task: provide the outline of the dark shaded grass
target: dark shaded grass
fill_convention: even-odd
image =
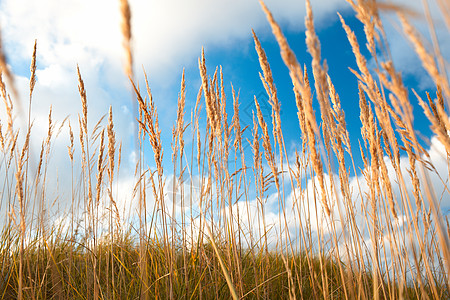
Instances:
[[[83,244],[65,239],[55,239],[45,242],[33,242],[26,247],[24,256],[25,264],[24,298],[29,299],[56,299],[69,297],[71,299],[91,299],[93,291],[93,278],[91,257],[89,251]],[[164,269],[165,254],[162,246],[150,241],[147,246],[148,280],[150,286],[145,287],[140,277],[139,260],[139,245],[128,234],[119,239],[112,245],[105,241],[98,245],[99,281],[100,293],[105,300],[114,297],[120,299],[139,299],[142,289],[146,288],[151,299],[169,299],[168,295],[163,292],[168,283],[168,276],[159,272]],[[174,298],[179,299],[230,299],[231,295],[211,244],[204,244],[200,253],[196,249],[188,251],[188,260],[185,267],[183,252],[180,247],[176,252]],[[270,299],[284,299],[289,297],[288,275],[282,257],[276,252],[256,252],[242,249],[239,259],[243,272],[242,279],[244,299],[256,299],[264,297]],[[308,258],[305,253],[286,257],[288,265],[294,270],[295,296],[299,299],[320,299],[324,297],[322,273],[325,269],[328,293],[333,299],[345,299],[338,266],[331,258],[325,258],[322,268],[318,257]],[[5,243],[9,239],[3,238],[0,250],[2,264],[0,276],[0,299],[16,299],[18,295],[18,249],[8,249]],[[354,273],[350,277],[356,281],[356,277],[367,285],[363,290],[371,292],[373,283],[371,271]],[[419,299],[421,294],[416,292],[410,283],[404,293],[406,299]],[[439,287],[441,300],[450,297],[448,290]],[[224,260],[228,252],[226,245],[219,245],[219,250]],[[10,236],[11,245],[17,243],[17,236]],[[110,268],[111,254],[114,258],[114,271]],[[265,275],[260,273],[265,272],[266,282],[261,283],[260,279]],[[115,284],[111,283],[111,274],[114,274]],[[425,286],[425,292],[431,293],[429,287]],[[383,287],[387,290],[389,285],[385,282]],[[8,234],[6,229],[2,235]],[[373,296],[365,294],[369,299]],[[392,285],[397,289],[401,287]]]

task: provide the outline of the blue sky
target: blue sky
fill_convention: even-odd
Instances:
[[[232,104],[230,82],[240,93],[242,127],[250,124],[254,95],[262,105],[266,98],[258,73],[260,69],[250,29],[255,30],[269,59],[282,107],[282,124],[287,148],[291,151],[301,143],[295,103],[288,71],[281,59],[278,46],[257,0],[209,1],[203,0],[181,1],[151,1],[131,0],[135,75],[142,87],[144,83],[142,68],[147,72],[162,127],[165,152],[165,164],[171,166],[170,146],[182,71],[186,69],[187,97],[187,109],[185,119],[189,119],[201,81],[198,69],[198,58],[204,46],[208,72],[211,77],[217,65],[223,67],[230,120]],[[28,93],[29,67],[34,39],[38,39],[37,82],[33,98],[34,148],[39,149],[40,142],[47,132],[48,109],[52,104],[54,120],[61,121],[68,115],[72,125],[77,125],[77,114],[82,111],[77,86],[76,67],[78,63],[87,89],[90,123],[92,127],[112,104],[116,123],[117,138],[124,143],[124,169],[133,170],[134,124],[130,85],[123,71],[123,54],[118,1],[102,0],[43,0],[39,1],[19,0],[1,0],[0,5],[0,21],[4,48],[25,106]],[[322,45],[322,58],[327,60],[330,75],[340,97],[357,163],[361,167],[358,142],[360,138],[359,102],[355,77],[348,68],[357,69],[354,57],[336,13],[340,12],[357,36],[364,54],[367,55],[362,27],[345,0],[312,0],[316,29]],[[433,91],[433,85],[416,58],[413,50],[396,27],[396,17],[386,13],[383,18],[396,69],[402,72],[407,87],[414,88],[423,96],[426,90]],[[299,0],[269,1],[265,2],[280,24],[300,63],[305,64],[311,74],[310,56],[306,51],[304,29],[304,2]],[[433,0],[431,6],[440,40],[441,50],[447,60],[450,52],[450,39]],[[395,2],[410,7],[420,15],[414,21],[418,29],[427,35],[427,26],[422,14],[422,0]],[[428,122],[420,112],[414,97],[410,97],[415,109],[415,128],[428,138],[432,137]],[[54,160],[66,159],[67,133],[63,133],[54,146]]]

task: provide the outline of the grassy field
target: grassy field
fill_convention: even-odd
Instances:
[[[268,59],[255,33],[253,37],[261,68],[261,78],[267,93],[272,113],[271,119],[264,119],[257,97],[252,128],[241,128],[238,92],[225,96],[222,69],[208,74],[203,51],[198,63],[202,82],[193,112],[186,112],[186,83],[183,73],[171,149],[163,149],[157,109],[147,82],[139,84],[133,80],[133,54],[130,44],[132,34],[130,9],[126,0],[122,0],[124,49],[127,60],[125,72],[129,77],[138,113],[136,180],[128,193],[133,194],[137,209],[136,218],[126,219],[119,205],[118,180],[121,163],[121,142],[116,141],[112,108],[101,120],[88,120],[88,103],[81,70],[77,69],[81,111],[77,126],[63,121],[58,129],[50,113],[48,133],[39,153],[31,153],[29,145],[33,129],[29,111],[24,126],[14,118],[17,94],[12,76],[6,65],[4,54],[0,55],[2,75],[0,90],[5,116],[0,128],[0,175],[2,187],[0,211],[4,212],[0,242],[0,299],[351,299],[450,299],[449,280],[449,225],[440,208],[441,201],[449,198],[450,149],[449,82],[440,65],[443,57],[429,51],[401,8],[369,1],[350,2],[365,31],[368,49],[377,65],[370,68],[352,31],[340,16],[357,64],[354,80],[358,81],[362,141],[358,150],[352,148],[339,98],[322,58],[310,3],[306,1],[306,43],[312,58],[312,66],[302,67],[267,7],[260,2],[281,50],[282,59],[288,68],[295,94],[302,145],[293,156],[287,151],[281,128],[280,104]],[[436,89],[424,99],[404,84],[391,60],[379,12],[386,9],[396,14],[422,65],[435,83]],[[67,132],[69,139],[67,159],[71,167],[60,180],[72,180],[71,198],[47,197],[53,143],[60,131]],[[442,149],[445,166],[435,166],[424,143],[413,126],[412,101],[419,102]],[[69,203],[67,211],[59,212],[65,222],[53,222],[48,213],[58,202]],[[29,98],[31,104],[36,80],[36,46],[32,57]],[[276,223],[267,219],[268,201],[277,205]],[[444,192],[437,195],[434,180],[441,177]],[[163,154],[172,157],[172,166],[163,166]],[[244,157],[244,144],[250,144],[252,157]],[[251,131],[253,140],[243,139],[243,130]],[[234,116],[227,115],[226,104],[233,106]],[[354,157],[362,158],[363,166],[354,165]],[[172,190],[172,199],[168,199],[167,189]],[[155,168],[146,167],[151,159]],[[208,121],[201,127],[200,117]],[[443,17],[449,25],[450,14]]]

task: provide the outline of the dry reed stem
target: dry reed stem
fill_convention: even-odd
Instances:
[[[235,139],[233,145],[235,149],[239,149],[239,150],[243,155],[242,146],[242,134],[245,129],[245,127],[242,131],[240,124],[239,109],[239,100],[240,90],[236,96],[236,94],[233,85],[231,85],[232,90],[233,104],[233,109],[234,113],[232,118],[232,122],[235,133]]]
[[[380,81],[394,94],[389,94],[390,101],[393,105],[397,113],[405,123],[406,126],[405,129],[410,132],[408,133],[411,138],[415,138],[415,134],[413,128],[413,113],[411,104],[408,97],[408,93],[405,87],[400,73],[396,72],[392,63],[393,62],[387,62],[381,64],[391,79],[389,81],[386,76],[380,72]],[[416,151],[421,151],[421,149],[417,149]]]
[[[306,33],[306,42],[308,50],[312,57],[312,66],[315,83],[315,87],[318,100],[320,105],[322,118],[324,122],[323,130],[324,134],[324,141],[329,150],[329,141],[331,138],[329,131],[333,131],[335,126],[332,116],[332,110],[328,101],[328,92],[329,90],[327,78],[327,67],[325,63],[321,66],[321,55],[320,42],[315,32],[312,9],[309,0],[305,1],[306,7],[306,15],[305,19]],[[328,215],[330,215],[329,202],[325,199],[326,193],[323,181],[323,170],[322,164],[316,154],[315,145],[310,142],[310,148],[312,152],[314,167],[319,178],[322,196],[322,203]],[[335,185],[330,182],[333,187]],[[329,178],[332,182],[332,177]]]
[[[434,115],[432,111],[425,103],[419,95],[413,90],[414,93],[419,102],[419,104],[422,108],[426,117],[428,118],[431,123],[431,127],[433,131],[437,136],[439,140],[444,146],[445,147],[447,152],[450,152],[450,138],[448,134],[447,127],[444,122],[446,121],[442,118],[438,115],[440,114]]]
[[[85,144],[84,137],[84,130],[82,129],[83,127],[82,120],[80,116],[78,116],[79,125],[80,131],[79,136],[80,146],[82,157],[82,164],[84,164],[86,160],[85,158],[86,158]]]
[[[186,85],[185,84],[185,74],[183,68],[181,84],[181,89],[177,103],[177,118],[172,130],[172,156],[173,172],[172,195],[172,229],[172,235],[171,256],[173,261],[176,254],[175,255],[176,240],[175,240],[178,235],[176,228],[177,223],[175,216],[177,215],[176,208],[177,189],[180,188],[181,197],[181,206],[184,207],[183,186],[181,183],[183,176],[183,170],[182,163],[184,148],[184,143],[183,134],[185,129],[184,122],[185,92]],[[184,213],[181,211],[182,225],[182,230],[183,238],[182,236],[183,248],[183,261],[186,267],[185,231],[184,233]],[[180,156],[180,174],[178,178],[176,174],[177,170],[177,160],[179,154]],[[185,276],[185,283],[187,279]]]
[[[260,140],[258,129],[258,124],[254,116],[253,117],[253,128],[252,132],[253,138],[253,142],[251,143],[252,147],[254,160],[253,167],[256,173],[260,172],[261,170],[261,176],[262,174],[262,157],[259,149],[260,145],[259,139]],[[255,184],[257,191],[259,187],[263,187],[262,192],[257,199],[258,199],[260,203],[262,200],[262,195],[264,191],[263,181],[260,176],[255,176]]]
[[[186,92],[185,73],[184,68],[182,74],[181,89],[178,102],[177,111],[177,117],[176,126],[174,126],[173,134],[179,144],[180,158],[181,159],[184,152],[184,148],[185,144],[183,137],[184,131],[185,131],[184,120],[185,109],[186,99]],[[175,155],[175,153],[172,154]]]
[[[105,131],[104,128],[101,132],[100,144],[99,149],[97,163],[97,181],[95,191],[96,189],[96,199],[95,206],[98,207],[100,201],[102,184],[103,182],[103,177],[104,165],[103,167],[104,157],[105,145],[104,143]]]
[[[437,121],[436,123],[446,131],[445,124],[441,118],[440,115],[437,110],[437,106],[433,101],[431,98],[430,94],[427,91],[426,93],[427,97],[429,106],[431,108],[432,114],[436,120]],[[415,94],[417,94],[416,92]]]
[[[29,90],[30,90],[29,94],[29,98],[28,117],[28,126],[30,125],[31,119],[31,109],[32,95],[36,82],[36,59],[37,45],[37,41],[35,40],[34,48],[30,68],[30,73],[31,73],[29,85]],[[27,164],[27,171],[28,169],[28,162]]]
[[[35,40],[33,53],[32,55],[32,59],[30,67],[30,72],[31,74],[29,86],[30,92],[29,97],[30,95],[30,102],[31,100],[32,95],[36,82],[36,60],[37,44],[37,40]]]
[[[2,151],[5,151],[5,138],[2,131],[2,126],[0,121],[0,145],[2,149]]]
[[[254,99],[257,112],[257,116],[259,124],[263,132],[262,131],[263,146],[266,160],[268,163],[274,177],[274,181],[277,189],[278,191],[280,188],[279,180],[278,175],[278,169],[272,149],[268,132],[268,130],[266,122],[265,122],[261,111],[260,106],[255,96]]]
[[[206,108],[207,115],[209,120],[212,131],[212,137],[216,136],[220,136],[220,122],[219,111],[217,106],[217,102],[215,100],[213,90],[214,92],[214,82],[210,89],[208,84],[208,80],[204,51],[202,47],[202,55],[201,60],[199,57],[199,67],[200,73],[202,80],[203,93],[205,98]]]
[[[264,75],[263,85],[270,87],[266,91],[270,98],[270,102],[276,100],[271,97],[276,98],[276,89],[273,80],[273,78],[271,70],[265,52],[262,47],[259,40],[256,35],[254,31],[252,30],[253,37],[255,44],[255,48],[257,52],[259,60],[260,65]]]
[[[294,92],[297,109],[297,117],[299,121],[299,126],[301,130],[302,136],[305,137],[307,136],[307,126],[306,122],[307,122],[304,109],[303,106],[303,101],[302,97],[300,93],[297,89],[294,89]],[[304,153],[306,150],[306,146],[307,140],[306,138],[302,138],[302,148]],[[305,69],[305,78],[307,81],[307,75]]]
[[[19,280],[18,295],[18,299],[23,299],[23,280],[24,252],[24,248],[26,228],[26,214],[25,210],[26,206],[26,198],[25,200],[26,193],[23,189],[24,179],[23,166],[27,160],[26,155],[28,154],[30,137],[31,126],[29,126],[24,145],[21,152],[20,156],[17,162],[17,170],[15,174],[16,182],[16,187],[17,197],[19,202],[20,212],[20,234],[19,257]]]
[[[306,4],[306,15],[305,19],[306,33],[305,31],[306,39],[306,43],[308,50],[312,57],[312,65],[313,73],[315,81],[315,87],[317,95],[321,109],[321,113],[326,125],[331,126],[332,119],[331,114],[332,110],[331,109],[327,98],[328,92],[327,69],[326,62],[322,67],[321,62],[321,55],[320,42],[315,32],[314,24],[313,19],[313,15],[311,5],[309,0],[305,2]]]
[[[132,37],[131,24],[131,12],[128,0],[120,0],[121,24],[121,28],[123,39],[123,46],[125,53],[125,62],[124,69],[127,76],[131,79],[133,78],[133,59],[131,41]]]
[[[14,157],[15,159],[14,152],[16,149],[19,132],[20,131],[16,131],[14,135],[12,136],[11,140],[10,144],[11,143],[9,151],[8,170],[10,166],[13,159]]]
[[[52,118],[52,107],[51,105],[49,109],[48,120],[48,125],[47,136],[45,142],[45,143],[48,147],[49,148],[54,129],[54,126]],[[46,152],[46,155],[50,154],[48,153],[50,152]]]
[[[17,106],[20,113],[22,112],[21,107],[20,101],[19,100],[19,96],[15,83],[14,77],[7,65],[7,59],[3,49],[1,30],[0,31],[0,73],[1,73],[5,74],[11,86],[12,93],[14,97],[16,100]]]
[[[339,95],[338,95],[332,82],[330,77],[327,74],[327,78],[329,90],[329,96],[333,106],[332,110],[332,114],[337,123],[334,134],[335,134],[334,138],[338,141],[339,144],[343,143],[345,145],[347,153],[352,156],[351,147],[349,133],[346,125],[345,114],[341,107]],[[343,146],[338,146],[341,147]]]
[[[381,29],[382,27],[378,12],[379,4],[374,1],[370,0],[369,1],[363,0],[357,0],[357,4],[352,0],[347,0],[355,11],[357,13],[356,16],[364,25],[364,30],[367,41],[367,48],[375,60],[378,62],[376,52],[375,40],[380,41],[380,38],[375,28]],[[384,6],[386,10],[389,8],[388,5]],[[383,4],[380,5],[383,6]]]
[[[428,73],[434,81],[436,85],[442,87],[447,99],[450,99],[450,87],[448,82],[445,76],[440,73],[436,63],[435,59],[426,49],[416,29],[414,29],[405,16],[399,13],[399,18],[403,27],[404,32],[410,41],[413,45],[415,50],[421,61],[424,68]],[[448,102],[447,105],[450,105]]]
[[[202,92],[203,90],[201,85],[200,87],[197,96],[195,108],[194,110],[195,114],[194,120],[195,118],[195,123],[194,130],[196,131],[197,143],[197,156],[196,158],[198,163],[198,167],[200,168],[201,156],[201,144],[200,129],[198,125],[199,119],[199,113],[201,109],[201,105],[200,103]]]
[[[446,23],[447,28],[450,29],[450,4],[448,1],[442,0],[437,0],[438,5]]]
[[[345,23],[341,15],[339,15],[343,27],[346,32],[349,41],[354,52],[358,67],[361,73],[361,76],[352,70],[358,79],[365,84],[361,86],[375,105],[375,111],[382,129],[381,133],[387,137],[392,148],[393,153],[390,157],[398,176],[402,179],[402,174],[399,169],[400,157],[399,148],[397,143],[397,139],[392,128],[389,113],[390,113],[397,123],[400,119],[397,114],[395,114],[387,103],[384,97],[384,89],[382,95],[368,69],[366,59],[360,54],[359,46],[355,35]],[[375,13],[375,18],[378,18],[376,7],[367,7],[359,8],[360,4],[353,8],[358,12],[357,16],[365,26],[366,34],[371,35],[373,40],[374,32],[373,34],[374,27],[370,15]],[[392,72],[393,68],[390,69],[396,83],[397,95],[402,95],[403,99],[404,92],[400,83],[401,81],[395,72]],[[402,110],[396,98],[392,98],[396,111],[400,113]],[[377,73],[382,82],[388,82],[383,73],[378,70]],[[378,21],[374,24],[382,30],[382,25]],[[406,110],[409,111],[409,106],[405,104]],[[389,67],[389,63],[383,65]],[[368,3],[364,3],[364,5],[368,5]],[[372,53],[372,55],[376,55],[376,53]]]
[[[303,75],[303,72],[298,62],[294,53],[290,48],[278,24],[273,17],[272,13],[268,9],[262,0],[260,0],[260,4],[272,28],[273,33],[280,47],[280,52],[285,65],[289,68],[291,77],[294,85],[294,88],[298,90],[302,96],[303,102],[304,102],[303,109],[305,111],[305,115],[313,129],[315,134],[319,135],[319,128],[316,122],[315,117],[314,111],[312,107],[312,94],[309,85]]]
[[[6,86],[3,80],[2,73],[1,71],[0,74],[0,88],[4,104],[6,111],[8,123],[7,121],[7,133],[11,138],[14,137],[13,128],[13,115],[12,117],[13,104],[9,95],[6,90]]]
[[[356,59],[357,65],[359,69],[362,74],[361,81],[365,82],[368,87],[368,91],[375,91],[375,83],[371,75],[367,66],[367,62],[364,56],[361,54],[358,42],[354,33],[350,28],[345,22],[342,16],[338,13],[340,19],[343,27],[346,33]],[[371,92],[370,96],[371,100],[377,98]]]
[[[147,75],[144,70],[144,75],[148,99],[148,103],[143,99],[139,91],[133,81],[131,81],[134,90],[139,104],[139,109],[142,119],[138,121],[143,133],[143,138],[147,135],[154,154],[154,158],[156,165],[158,176],[158,181],[156,186],[152,172],[150,178],[154,197],[161,213],[163,236],[163,241],[166,267],[169,274],[169,280],[167,288],[169,294],[169,298],[173,299],[173,286],[174,282],[173,263],[173,259],[168,245],[169,239],[166,207],[164,195],[164,187],[165,185],[163,163],[163,151],[161,139],[161,129],[160,131],[158,116],[151,91],[148,81]],[[139,189],[141,193],[139,198],[140,212],[141,229],[144,228],[146,218],[145,189],[145,183],[142,187],[140,179],[139,182]],[[141,234],[141,244],[140,248],[143,267],[140,265],[141,272],[147,273],[146,255],[144,249],[144,243],[143,238],[146,236]],[[145,299],[148,295],[147,286],[145,286],[143,293]],[[144,215],[144,220],[142,220],[142,212]],[[141,177],[146,175],[142,173]],[[147,276],[143,274],[141,276]]]
[[[344,154],[345,151],[343,145],[346,147],[346,151],[352,156],[349,134],[346,127],[345,115],[341,107],[339,97],[331,80],[330,76],[327,75],[327,80],[329,92],[329,97],[333,106],[331,110],[332,119],[330,116],[330,121],[332,122],[331,131],[332,136],[331,141],[333,149],[336,154],[338,161],[338,168],[340,189],[344,205],[346,215],[342,214],[340,204],[337,205],[339,216],[343,223],[348,223],[347,227],[349,228],[349,236],[354,236],[357,226],[354,212],[351,208],[352,204],[352,193],[349,182],[349,176],[346,165]],[[346,270],[348,289],[352,298],[355,298],[355,286],[351,277],[354,269],[353,262],[349,250],[343,252],[345,253],[348,265]],[[342,280],[346,283],[343,275],[344,271],[340,265],[340,269]],[[343,240],[347,240],[346,234]],[[336,194],[336,198],[339,199],[339,198]]]
[[[115,161],[116,143],[114,128],[113,119],[112,107],[110,105],[109,112],[108,123],[107,127],[108,145],[108,150],[109,166],[108,171],[109,179],[111,183],[113,182],[114,172]]]
[[[6,85],[4,81],[3,80],[3,72],[0,72],[0,87],[1,93],[5,103],[5,108],[9,106],[7,104],[6,102],[8,98],[8,95],[6,89]]]
[[[300,108],[299,105],[300,97],[296,96],[297,104],[299,111],[303,111],[304,117],[299,118],[299,122],[301,123],[303,119],[307,120],[305,128],[307,132],[308,144],[311,151],[311,160],[315,171],[318,178],[321,190],[321,201],[324,209],[327,215],[331,215],[331,211],[327,202],[327,198],[324,180],[324,173],[322,163],[316,149],[316,139],[315,135],[320,138],[318,126],[316,122],[315,115],[312,105],[312,95],[309,83],[306,77],[304,77],[303,72],[293,52],[290,48],[279,26],[262,0],[260,0],[260,4],[272,28],[273,33],[280,47],[282,59],[290,71],[290,75],[294,85],[294,89],[297,89],[299,93],[295,95],[301,95],[302,103]]]
[[[283,170],[283,137],[281,127],[281,116],[280,118],[281,105],[278,99],[277,92],[274,82],[271,69],[266,56],[265,52],[262,48],[260,42],[257,37],[254,31],[252,30],[253,37],[255,44],[255,48],[257,52],[261,68],[264,74],[264,78],[260,75],[261,80],[265,88],[266,92],[269,97],[269,103],[272,108],[272,122],[274,141],[274,146],[278,143],[279,147],[279,155],[280,169]]]
[[[228,116],[226,110],[226,98],[224,88],[222,67],[220,67],[220,96],[218,97],[219,107],[219,111],[221,123],[221,135],[224,137],[219,141],[224,144],[222,144],[222,150],[224,151],[223,156],[227,162],[229,154],[230,135],[232,128],[228,126]],[[227,178],[228,176],[229,178],[228,167],[224,165]]]
[[[163,154],[162,145],[160,137],[161,133],[159,126],[158,116],[154,104],[152,94],[150,88],[148,84],[147,76],[144,72],[145,76],[145,79],[149,101],[148,106],[142,97],[139,91],[132,81],[132,85],[136,94],[140,109],[143,115],[143,122],[139,121],[141,126],[140,126],[148,135],[150,143],[154,152],[154,156],[157,167],[158,174],[161,178],[163,174],[162,162]]]
[[[81,98],[82,104],[82,121],[81,119],[82,128],[84,132],[84,134],[87,134],[87,115],[88,111],[87,104],[87,98],[85,89],[84,82],[82,79],[79,67],[77,64],[78,85],[79,93]]]

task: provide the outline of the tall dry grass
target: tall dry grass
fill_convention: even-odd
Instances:
[[[277,90],[268,59],[255,32],[253,37],[262,72],[260,78],[267,93],[272,114],[270,120],[265,119],[256,96],[252,128],[241,128],[239,95],[232,86],[233,115],[230,120],[221,67],[209,74],[203,50],[199,62],[201,85],[189,120],[186,114],[188,84],[183,70],[175,123],[172,131],[171,166],[164,165],[164,151],[158,111],[145,73],[145,91],[134,81],[131,41],[131,10],[127,1],[121,1],[122,27],[126,57],[125,72],[130,79],[138,110],[137,161],[134,185],[128,192],[136,203],[136,218],[126,216],[120,206],[121,143],[117,142],[112,108],[99,120],[88,119],[88,98],[80,68],[76,69],[81,103],[78,128],[64,119],[57,128],[50,107],[47,137],[42,142],[38,162],[32,159],[37,153],[30,150],[30,137],[33,132],[31,104],[36,80],[36,43],[32,55],[30,81],[28,122],[23,129],[13,117],[18,104],[13,81],[8,86],[0,76],[0,88],[5,118],[0,124],[2,196],[0,210],[4,215],[0,241],[0,299],[100,299],[245,299],[310,299],[369,299],[406,298],[449,299],[449,225],[440,208],[442,200],[450,197],[448,179],[450,174],[449,87],[437,42],[430,51],[408,19],[409,12],[401,7],[369,1],[348,1],[363,25],[369,51],[376,66],[372,70],[352,30],[340,14],[340,19],[353,51],[358,69],[352,70],[358,83],[361,130],[360,149],[353,149],[340,99],[321,53],[321,44],[315,31],[313,10],[306,0],[306,44],[312,59],[311,67],[302,66],[267,6],[259,1],[280,47],[281,57],[288,68],[293,86],[301,137],[295,156],[288,152],[284,140]],[[426,101],[413,89],[414,100],[393,64],[379,10],[390,10],[396,13],[422,64],[436,85],[436,90],[426,94]],[[63,180],[71,180],[70,191],[51,201],[51,154],[55,139],[62,130],[67,131],[69,171]],[[417,98],[442,148],[448,174],[440,174],[414,127],[412,104]],[[51,212],[59,202],[69,204],[64,212],[57,212],[65,221],[57,225]],[[0,46],[0,74],[12,78]],[[442,178],[443,192],[439,195],[431,178]],[[275,222],[268,217],[274,203],[277,207]],[[153,152],[154,168],[148,167],[148,151]],[[244,138],[245,130],[251,131],[251,141]],[[364,165],[357,166],[354,159],[360,156]],[[445,21],[449,20],[448,10],[443,10]],[[243,151],[248,142],[251,154]]]

